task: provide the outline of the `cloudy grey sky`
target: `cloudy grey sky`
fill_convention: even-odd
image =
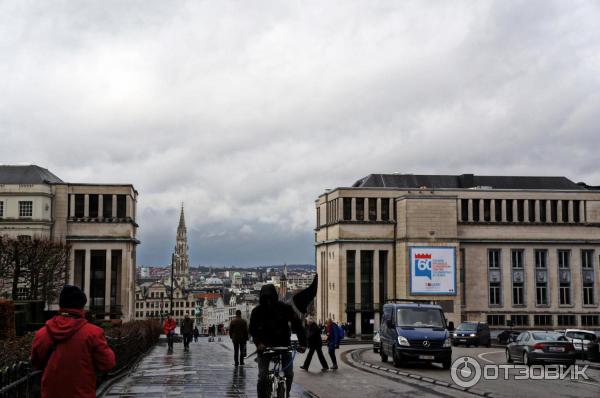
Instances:
[[[384,172],[564,175],[576,181],[600,184],[600,23],[600,3],[596,1],[311,1],[0,1],[0,163],[34,163],[48,168],[67,182],[132,182],[140,193],[138,206],[140,230],[139,264],[167,264],[173,244],[180,201],[185,202],[193,264],[228,264],[313,263],[314,200],[326,188],[349,185],[366,174]]]

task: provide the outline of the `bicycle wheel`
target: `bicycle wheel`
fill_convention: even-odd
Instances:
[[[277,386],[277,393],[276,397],[279,398],[286,398],[286,384],[285,380],[281,379],[280,379]]]

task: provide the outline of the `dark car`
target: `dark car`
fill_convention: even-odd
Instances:
[[[408,361],[430,362],[441,363],[445,369],[450,369],[452,350],[448,332],[446,328],[446,320],[441,307],[437,305],[414,303],[384,304],[380,335],[380,356],[382,361],[386,362],[389,356],[393,359],[394,365],[399,366]]]
[[[463,322],[458,326],[453,335],[452,341],[453,345],[458,345],[462,344],[466,346],[474,345],[475,346],[485,345],[486,347],[490,347],[491,343],[490,329],[487,323],[477,322]]]
[[[577,356],[576,351],[572,343],[568,341],[562,333],[551,331],[527,331],[521,333],[514,342],[511,342],[506,349],[506,356],[507,362],[511,363],[515,361],[521,362],[526,365],[530,365],[538,363],[561,364],[571,365],[575,363]]]
[[[497,340],[499,344],[507,344],[513,341],[515,341],[521,332],[520,331],[510,330],[505,330],[497,336]]]

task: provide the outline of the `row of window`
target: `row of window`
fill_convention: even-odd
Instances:
[[[19,212],[19,217],[22,218],[29,218],[33,217],[33,202],[31,201],[20,201],[18,202]],[[0,201],[0,218],[4,217],[5,215],[5,206],[4,201]]]
[[[162,307],[160,302],[142,302],[144,301],[137,302],[136,300],[136,308],[140,308],[143,309],[145,303],[147,308],[158,308]],[[174,304],[174,308],[180,307],[183,308],[187,308],[194,307],[193,303],[189,302],[181,302],[175,301]],[[165,300],[162,304],[163,308],[168,308],[170,302]]]
[[[116,195],[116,203],[113,203],[113,194],[104,194],[100,200],[100,194],[69,194],[68,198],[69,208],[71,210],[71,202],[74,201],[74,213],[70,216],[77,218],[82,218],[86,217],[91,218],[113,218],[113,206],[116,206],[116,211],[115,213],[117,218],[123,218],[127,217],[126,212],[126,195],[120,194]],[[88,196],[88,216],[85,215],[85,197]],[[102,209],[100,209],[100,204],[102,204]]]
[[[466,222],[509,222],[554,223],[560,222],[565,223],[577,223],[584,222],[585,218],[585,209],[583,201],[575,200],[543,200],[495,199],[460,199],[459,216],[459,221]]]
[[[525,306],[525,263],[524,259],[525,253],[523,249],[511,249],[511,264],[512,304],[516,306]],[[573,305],[571,265],[571,251],[562,249],[557,250],[558,280],[559,284],[558,299],[559,305]],[[502,294],[501,249],[488,249],[488,292],[489,304],[493,306],[502,305]],[[549,306],[548,283],[548,250],[534,250],[535,266],[535,288],[536,306]],[[580,259],[582,278],[582,305],[596,305],[594,265],[594,250],[581,250]]]
[[[161,312],[159,311],[136,311],[135,313],[136,318],[147,317],[159,318],[161,316]],[[181,316],[188,315],[193,316],[195,311],[191,310],[175,310],[174,313],[175,316]]]
[[[393,219],[390,210],[390,198],[339,198],[327,202],[325,212],[325,223],[329,224],[341,221],[392,221]],[[317,209],[317,226],[322,225],[321,212]],[[378,211],[377,201],[380,201],[380,210]],[[340,205],[342,210],[341,217],[339,211]],[[354,210],[354,220],[352,216]]]
[[[509,320],[506,315],[501,314],[487,315],[487,323],[491,326],[514,326],[518,327],[535,326],[545,327],[548,326],[574,326],[589,327],[600,326],[600,315],[579,315],[580,325],[577,324],[577,316],[573,314],[560,314],[554,315],[550,314],[546,314],[532,315],[534,316],[520,314],[516,315],[511,315]]]

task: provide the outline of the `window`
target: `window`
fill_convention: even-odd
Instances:
[[[504,326],[505,324],[505,315],[487,315],[487,321],[488,325],[493,326]]]
[[[361,301],[362,305],[366,305],[373,304],[373,267],[374,251],[370,250],[362,250],[360,254],[360,267]]]
[[[545,200],[541,200],[539,201],[540,217],[540,222],[544,223],[547,222],[546,215],[547,217],[547,201]]]
[[[377,199],[375,198],[369,198],[368,201],[369,221],[376,221],[377,217]]]
[[[126,213],[126,195],[117,195],[117,218],[124,218],[127,216]]]
[[[483,221],[489,222],[490,220],[491,222],[491,211],[490,213],[491,205],[491,200],[487,199],[485,199],[483,200],[484,208]]]
[[[382,307],[387,297],[387,269],[388,251],[380,250],[379,253],[379,303],[380,307]]]
[[[92,218],[96,218],[98,217],[99,203],[99,196],[96,194],[92,194],[90,195],[89,196],[89,217]]]
[[[509,199],[507,200],[506,201],[506,217],[508,222],[513,222],[513,200]]]
[[[581,221],[580,208],[580,201],[576,200],[577,201],[573,201],[573,218],[575,223],[579,223]]]
[[[596,301],[595,298],[595,278],[593,264],[593,258],[594,250],[582,250],[581,253],[582,277],[583,291],[583,305],[594,305]]]
[[[3,217],[4,215],[4,202],[2,201],[0,201],[0,217]]]
[[[561,202],[562,212],[562,220],[560,220],[564,223],[568,223],[568,201],[564,200]]]
[[[356,251],[352,250],[348,250],[346,253],[346,265],[347,287],[347,304],[349,308],[354,308],[355,300],[355,271]]]
[[[467,220],[468,222],[468,200],[466,199],[462,199],[460,200],[461,212],[461,217],[460,221],[466,222]]]
[[[478,199],[473,199],[472,202],[472,209],[473,221],[475,222],[479,222],[480,220],[480,211],[479,206],[480,200]]]
[[[522,269],[523,267],[523,257],[524,251],[521,249],[515,249],[511,251],[512,255],[512,268],[515,269]]]
[[[540,306],[544,306],[548,305],[548,291],[547,258],[547,250],[535,250],[534,252],[536,271],[535,269],[536,281],[536,305]]]
[[[581,326],[599,326],[600,324],[600,320],[598,315],[582,315],[581,318]]]
[[[364,203],[365,199],[363,198],[356,198],[355,202],[356,204],[356,219],[360,221],[364,221],[364,215],[365,217],[364,210]]]
[[[552,326],[552,315],[534,315],[534,325],[537,326]]]
[[[530,222],[534,222],[536,221],[535,216],[535,200],[528,200],[528,213],[529,218],[528,221]]]
[[[32,217],[32,201],[19,201],[19,217]]]
[[[390,211],[389,213],[390,199],[388,198],[382,198],[381,201],[381,219],[384,221],[389,221],[390,219]]]
[[[571,273],[569,269],[570,265],[570,250],[558,250],[559,286],[559,305],[571,305]]]
[[[81,194],[75,194],[74,197],[75,202],[74,205],[74,214],[75,218],[83,218],[84,216],[84,209],[85,195]]]
[[[343,198],[343,205],[342,203],[343,209],[343,219],[346,220],[351,220],[352,218],[352,208],[351,210],[352,202],[352,198]]]
[[[497,222],[501,222],[502,220],[502,200],[498,199],[496,199],[495,202],[495,221]]]
[[[496,249],[489,249],[488,252],[488,278],[489,284],[488,288],[489,304],[492,305],[501,305],[502,301],[501,296],[501,292],[502,288],[501,283],[500,260],[500,250]]]
[[[575,315],[559,315],[557,316],[558,326],[576,326],[576,319]]]
[[[513,305],[518,306],[524,305],[524,301],[525,273],[523,267],[523,249],[516,249],[511,251],[512,274],[513,294],[512,296],[513,300]]]
[[[517,205],[517,220],[518,222],[522,222],[525,220],[524,217],[524,200],[518,200],[516,201]]]
[[[550,221],[553,223],[556,223],[558,218],[558,212],[557,208],[558,208],[557,204],[558,204],[556,200],[551,200],[550,203],[551,213],[551,217]]]
[[[511,320],[513,324],[513,326],[528,326],[529,324],[529,319],[528,315],[512,315],[511,318]]]
[[[112,218],[112,212],[113,204],[112,195],[108,194],[104,194],[102,199],[103,205],[103,215],[102,213],[103,218]]]

